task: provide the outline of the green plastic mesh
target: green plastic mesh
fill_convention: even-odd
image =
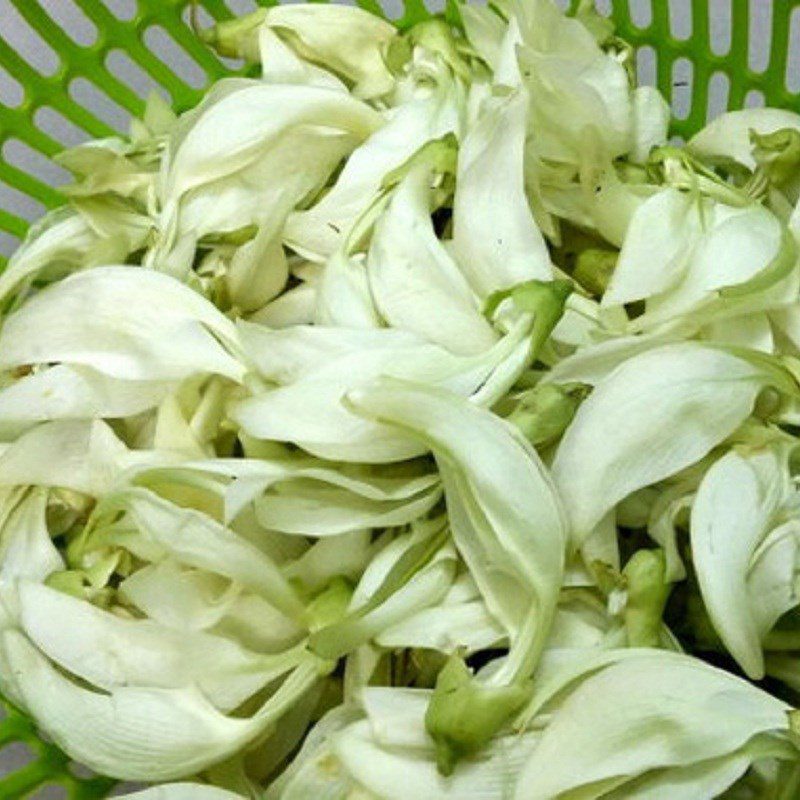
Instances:
[[[188,0],[0,0],[0,249],[8,252],[25,232],[31,219],[64,201],[55,185],[64,177],[50,159],[64,147],[86,138],[108,136],[124,128],[127,116],[139,114],[148,91],[160,87],[179,111],[194,105],[209,83],[241,67],[219,59],[197,40],[189,25]],[[673,134],[686,138],[720,111],[752,105],[773,105],[800,110],[800,0],[597,0],[600,10],[613,16],[619,34],[637,48],[640,81],[657,84],[674,106]],[[25,716],[5,705],[5,717],[0,724],[0,800],[25,797],[44,785],[59,784],[73,800],[106,796],[113,782],[75,777],[66,756],[40,739]],[[255,8],[257,0],[200,0],[201,20],[206,24]],[[3,748],[22,742],[33,753],[31,763],[10,775],[3,775]],[[423,0],[403,0],[401,22],[406,25],[428,15]],[[358,0],[366,9],[382,13],[378,0]]]

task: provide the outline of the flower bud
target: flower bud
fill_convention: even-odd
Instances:
[[[437,677],[436,686],[425,716],[426,729],[435,742],[437,765],[441,774],[450,776],[459,760],[480,750],[521,708],[530,694],[521,685],[495,686],[483,685],[477,680],[459,655],[453,654]]]

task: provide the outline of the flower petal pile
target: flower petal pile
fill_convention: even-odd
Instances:
[[[127,136],[83,144],[60,157],[75,177],[67,204],[35,226],[0,278],[0,691],[75,761],[111,778],[155,784],[130,800],[308,800],[618,800],[797,797],[800,790],[800,434],[800,115],[772,108],[723,114],[683,147],[668,141],[669,107],[654,89],[633,85],[632,50],[588,1],[566,16],[549,0],[504,0],[487,6],[453,4],[444,17],[423,15],[400,28],[361,8],[319,4],[270,7],[199,33],[221,56],[244,58],[252,72],[217,82],[197,107],[178,117],[156,96]]]

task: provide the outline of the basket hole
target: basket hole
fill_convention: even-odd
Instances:
[[[628,0],[629,12],[630,18],[634,25],[640,28],[648,28],[652,22],[652,9],[651,0]]]
[[[691,0],[669,0],[669,12],[670,26],[673,37],[679,40],[686,40],[690,38],[692,34],[692,5]]]
[[[206,84],[207,80],[206,74],[198,64],[192,59],[184,51],[163,27],[154,25],[147,28],[144,33],[144,40],[149,49],[179,77],[192,88],[201,88]]]
[[[731,0],[715,0],[709,11],[709,23],[710,45],[712,52],[717,55],[725,55],[730,51],[732,40],[732,17]]]
[[[46,210],[45,206],[39,201],[4,182],[0,181],[0,208],[25,220],[32,221],[42,216]]]
[[[800,92],[800,7],[796,7],[792,12],[790,22],[788,53],[785,78],[787,87],[789,91],[795,93]]]
[[[88,18],[82,10],[75,4],[74,0],[60,0],[59,2],[48,4],[47,13],[59,24],[63,31],[79,45],[88,46],[94,44],[98,37],[98,29],[94,22]]]
[[[426,0],[425,4],[429,11],[436,14],[445,12],[446,0]],[[399,18],[402,14],[402,7],[398,6],[397,10],[393,9],[390,2],[388,9],[388,16],[393,19]],[[335,4],[338,0],[332,0]]]
[[[403,0],[378,0],[383,12],[387,19],[392,20],[399,20],[403,15],[405,10]],[[441,12],[444,8],[445,4],[445,0],[425,0],[424,5],[431,11],[435,13]],[[559,2],[555,0],[557,7],[564,12],[568,12],[573,4],[570,0],[566,0],[566,2]],[[331,2],[342,4],[352,4],[339,0],[331,0]],[[302,0],[282,0],[285,2],[302,2]]]
[[[773,3],[762,0],[750,0],[749,7],[749,17],[750,21],[748,51],[748,65],[754,72],[761,73],[767,69],[770,57],[770,47],[772,40],[772,15]]]
[[[567,11],[571,5],[570,0],[555,0],[555,4],[563,11]],[[398,16],[402,13],[402,9],[397,10],[393,7],[390,10],[392,15]],[[390,4],[393,6],[397,4]],[[391,5],[389,4],[383,4],[386,5]]]
[[[106,55],[105,64],[111,74],[135,92],[139,97],[146,98],[153,92],[157,92],[165,98],[169,100],[168,93],[124,51],[119,49],[113,49]]]
[[[194,30],[194,24],[197,24],[201,30],[213,27],[217,21],[204,6],[198,5],[193,8],[191,2],[183,9],[182,16],[183,22],[189,30]]]
[[[114,16],[121,20],[126,21],[132,20],[136,15],[138,8],[137,0],[103,0],[103,3]]]
[[[596,0],[596,7],[598,12],[603,16],[610,17],[612,13],[613,9],[613,5],[612,0]]]
[[[65,786],[58,784],[48,784],[38,789],[29,796],[30,800],[67,800],[69,797],[69,793]]]
[[[709,85],[707,111],[707,120],[713,119],[725,112],[728,107],[728,101],[730,89],[730,80],[727,74],[718,70],[711,77],[709,81]]]
[[[765,96],[763,92],[757,89],[751,89],[746,93],[744,100],[744,108],[763,108],[765,105]]]
[[[80,780],[89,780],[96,777],[96,773],[88,767],[75,761],[70,761],[68,768],[69,773]]]
[[[680,57],[674,63],[672,69],[672,107],[674,116],[680,120],[686,119],[691,111],[692,99],[692,88],[694,67],[691,61],[684,57]]]
[[[20,741],[15,741],[2,748],[2,764],[5,775],[10,773],[36,761],[38,757],[36,753],[26,744]],[[17,238],[7,234],[8,238],[18,242]],[[2,240],[2,235],[0,235],[0,243]]]
[[[445,10],[446,4],[446,0],[425,0],[425,4],[429,11],[436,14],[443,13]],[[392,10],[390,6],[389,11],[390,11],[389,18],[399,18],[402,14],[402,6],[397,12]],[[347,4],[350,4],[341,0],[331,0],[332,3]],[[597,1],[601,2],[604,0],[599,0]]]
[[[2,146],[2,157],[8,163],[26,173],[32,175],[47,185],[57,187],[65,184],[70,181],[70,173],[58,165],[44,155],[18,139],[10,139]]]
[[[0,255],[7,258],[11,256],[18,248],[21,242],[19,238],[1,229],[0,230]]]
[[[124,131],[129,124],[130,114],[87,79],[79,77],[69,83],[69,94],[72,99],[99,119],[118,131]]]
[[[74,147],[90,138],[89,134],[69,120],[59,112],[48,106],[41,106],[34,114],[34,123],[43,132],[66,147]]]
[[[148,785],[143,783],[133,782],[127,782],[117,786],[109,793],[108,797],[119,797],[144,790],[148,788],[152,788],[152,785]]]
[[[258,4],[253,0],[225,0],[225,4],[234,16],[241,16],[253,12],[258,8]]]
[[[636,56],[637,80],[638,85],[643,85],[654,86],[656,83],[656,71],[657,67],[656,62],[657,55],[655,49],[648,45],[638,49]]]
[[[57,54],[35,30],[23,18],[9,0],[0,0],[0,18],[3,22],[2,27],[2,37],[17,54],[32,67],[45,76],[51,76],[57,71],[61,63]]]
[[[16,107],[22,104],[25,94],[23,86],[4,68],[0,66],[0,104],[9,107]]]

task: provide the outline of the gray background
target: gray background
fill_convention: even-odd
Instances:
[[[58,59],[7,0],[0,0],[0,35],[33,66],[45,74],[52,74],[58,66]],[[67,172],[13,138],[3,146],[1,158],[55,187],[69,180]],[[749,63],[756,70],[766,67],[769,48],[773,0],[750,0],[751,28]],[[202,86],[205,75],[167,35],[154,30],[146,38],[147,45],[181,77],[192,86]],[[94,26],[71,0],[39,0],[39,2],[71,37],[81,44],[91,44],[97,35]],[[120,131],[127,129],[128,114],[95,89],[87,80],[73,83],[73,98]],[[142,97],[158,87],[149,76],[120,51],[109,58],[109,69]],[[731,0],[709,0],[711,8],[711,39],[714,53],[726,53],[730,45]],[[11,210],[29,220],[36,219],[44,210],[41,205],[0,182],[0,208]],[[62,118],[44,112],[36,121],[42,129],[69,146],[85,139],[85,134]],[[691,0],[652,0],[653,4],[668,3],[673,36],[682,39],[691,35]],[[23,744],[11,744],[0,753],[0,777],[22,767],[32,756]],[[12,76],[0,68],[0,104],[17,105],[22,100],[21,89]],[[796,9],[792,24],[792,46],[789,71],[800,80],[800,9]],[[725,108],[728,88],[724,77],[712,81],[708,115],[715,115]],[[654,54],[643,49],[640,53],[638,67],[640,82],[653,84],[655,80]],[[100,0],[120,19],[132,19],[136,9],[136,0]],[[629,0],[634,22],[640,25],[648,24],[652,10],[651,0]],[[674,110],[679,117],[688,114],[691,86],[675,93]],[[691,64],[678,60],[673,77],[677,83],[691,79]],[[252,0],[225,0],[234,13],[245,13],[256,7]],[[18,243],[14,237],[0,231],[0,253],[9,254]],[[54,787],[44,789],[34,796],[43,800],[53,800],[66,796],[62,790]],[[398,15],[400,7],[399,0],[381,3],[392,16]],[[764,105],[759,92],[751,92],[747,99],[747,105]],[[610,12],[611,0],[597,0],[598,8],[605,13]],[[562,7],[568,0],[557,0]]]

